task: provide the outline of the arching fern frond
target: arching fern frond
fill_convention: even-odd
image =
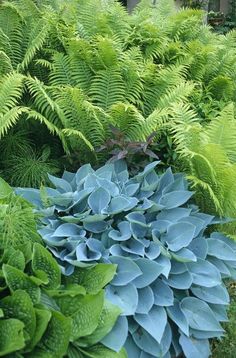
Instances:
[[[125,88],[123,80],[119,69],[115,68],[111,68],[99,71],[95,76],[92,82],[89,94],[90,94],[92,100],[95,105],[99,106],[105,110],[108,110],[114,103],[123,101],[125,93]]]

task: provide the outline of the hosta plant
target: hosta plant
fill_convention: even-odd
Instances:
[[[80,283],[73,283],[64,276],[62,278],[60,268],[50,252],[38,242],[33,242],[29,236],[32,232],[32,213],[28,231],[24,218],[30,218],[29,209],[33,210],[28,203],[28,212],[18,206],[19,201],[26,202],[23,198],[16,198],[7,184],[0,180],[0,194],[1,206],[8,206],[9,196],[17,201],[15,209],[19,210],[18,217],[12,216],[12,222],[10,226],[7,220],[0,219],[0,236],[1,242],[0,251],[1,255],[0,270],[0,356],[38,358],[60,358],[66,356],[70,358],[75,356],[80,358],[93,357],[126,358],[125,351],[116,352],[99,343],[112,329],[120,313],[121,309],[110,302],[106,299],[103,288],[112,280],[116,270],[116,265],[99,264],[94,267],[82,269],[80,273]],[[16,229],[21,230],[21,224],[27,235],[20,240],[13,240]],[[18,226],[13,226],[14,220],[18,220]],[[22,229],[19,234],[24,235]]]
[[[71,284],[77,283],[81,285],[85,282],[82,272],[84,267],[93,267],[95,263],[117,264],[116,275],[106,289],[106,298],[121,309],[122,313],[111,332],[101,342],[106,346],[118,352],[124,344],[129,358],[176,357],[183,351],[187,358],[208,357],[210,353],[208,339],[221,336],[224,332],[219,322],[227,320],[226,309],[229,302],[229,296],[222,281],[224,277],[236,276],[236,244],[226,237],[217,232],[209,234],[208,225],[218,222],[214,217],[200,212],[196,206],[188,202],[193,193],[188,190],[187,183],[182,174],[173,174],[170,169],[160,175],[154,170],[158,162],[153,162],[146,166],[144,171],[130,178],[125,162],[117,161],[102,167],[95,171],[89,164],[81,167],[75,174],[66,171],[62,178],[49,177],[55,188],[29,189],[18,189],[17,192],[32,202],[43,217],[39,232],[47,246],[55,256]]]

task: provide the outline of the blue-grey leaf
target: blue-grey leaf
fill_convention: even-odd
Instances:
[[[141,289],[138,289],[138,305],[136,311],[136,313],[145,314],[147,314],[150,310],[152,307],[154,303],[154,295],[152,290],[149,286]]]
[[[167,315],[165,309],[162,307],[154,306],[149,312],[148,314],[135,314],[134,318],[140,325],[142,327],[160,344],[161,340],[163,336],[164,332],[167,322]]]
[[[186,263],[187,267],[193,278],[193,282],[194,284],[206,287],[212,287],[221,284],[221,277],[220,273],[216,267],[209,262],[205,260],[203,260],[199,258],[197,262],[194,262]]]
[[[104,337],[101,341],[101,343],[105,345],[107,347],[117,352],[121,350],[124,345],[127,338],[128,332],[128,325],[127,318],[123,316],[119,316],[114,326],[107,336]]]
[[[117,286],[109,285],[106,290],[106,298],[114,304],[121,308],[122,312],[122,315],[126,316],[130,316],[134,314],[135,314],[138,304],[138,294],[137,290],[133,284],[128,284],[125,286]]]
[[[209,358],[210,354],[209,340],[194,340],[196,339],[186,337],[184,334],[181,334],[179,341],[184,353],[186,358],[197,358],[201,357],[202,358]]]
[[[168,315],[171,319],[181,330],[185,335],[189,336],[189,325],[186,317],[180,306],[180,304],[178,300],[175,300],[174,305],[169,307],[167,307],[167,313]]]
[[[186,290],[190,288],[192,284],[193,280],[192,275],[187,271],[183,273],[178,275],[170,274],[168,278],[168,281],[167,279],[163,279],[164,281],[165,282],[171,287],[182,290]]]
[[[169,286],[164,282],[160,279],[157,279],[152,283],[151,288],[152,289],[154,296],[154,301],[155,305],[166,307],[168,306],[172,306],[174,302],[174,297],[173,292]]]
[[[236,254],[232,248],[227,244],[223,241],[215,239],[216,238],[211,238],[207,240],[208,246],[208,255],[213,256],[217,258],[222,260],[235,261],[236,259]]]
[[[123,221],[119,223],[118,226],[119,231],[117,230],[111,230],[108,235],[109,235],[110,238],[116,241],[124,241],[128,240],[131,236],[130,224],[126,221]]]
[[[219,285],[214,287],[208,287],[196,286],[194,284],[191,288],[192,293],[197,297],[203,300],[204,301],[215,304],[220,304],[225,305],[229,304],[229,295],[227,290],[223,285]]]
[[[165,236],[165,240],[170,250],[174,251],[178,251],[183,248],[188,246],[193,239],[195,230],[195,226],[189,223],[181,222],[183,223],[177,223],[170,226],[167,231],[167,235]]]
[[[181,190],[179,191],[174,191],[170,193],[163,195],[160,201],[160,204],[164,206],[165,209],[170,209],[175,208],[182,205],[188,201],[193,194],[193,192]]]
[[[197,298],[193,297],[186,297],[181,301],[180,306],[186,317],[191,328],[202,331],[222,331],[222,328],[217,320],[214,315],[214,314],[208,305],[203,301]]]
[[[163,266],[153,261],[148,260],[148,259],[141,258],[135,261],[135,262],[141,270],[142,274],[133,281],[133,284],[138,288],[143,288],[147,286],[153,282],[163,271]]]
[[[121,286],[127,285],[129,283],[134,280],[138,277],[142,275],[142,271],[139,267],[137,263],[128,258],[116,256],[114,256],[109,258],[110,262],[114,264],[118,265],[117,268],[116,274],[112,281],[112,285]]]
[[[95,191],[91,193],[88,199],[88,204],[95,214],[101,214],[103,210],[107,207],[111,199],[110,193],[105,189],[101,187],[100,187],[95,190]]]

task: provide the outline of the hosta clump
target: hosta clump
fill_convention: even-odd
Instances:
[[[213,216],[201,213],[196,206],[187,203],[193,193],[188,190],[187,183],[182,174],[173,174],[169,168],[164,174],[158,175],[155,170],[157,162],[150,163],[140,174],[130,178],[125,163],[120,160],[112,164],[106,165],[95,171],[88,165],[81,167],[76,174],[65,172],[62,178],[49,177],[56,188],[45,188],[40,191],[33,189],[18,189],[18,193],[33,202],[44,217],[39,231],[44,241],[57,258],[60,264],[71,283],[83,280],[81,273],[82,267],[92,265],[99,262],[116,264],[118,266],[116,275],[106,290],[107,299],[121,308],[122,312],[113,329],[102,341],[104,345],[118,351],[125,345],[129,358],[176,357],[183,351],[187,358],[208,357],[210,353],[208,339],[221,336],[224,332],[219,322],[226,320],[226,307],[229,302],[227,290],[222,282],[222,278],[236,276],[236,244],[220,233],[207,234],[206,228],[216,221]]]

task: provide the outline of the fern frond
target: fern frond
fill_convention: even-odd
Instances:
[[[7,56],[5,52],[1,51],[0,52],[0,75],[2,76],[12,71],[13,71],[13,69],[10,58]]]
[[[109,69],[98,71],[93,80],[91,86],[89,93],[94,104],[101,107],[106,111],[114,104],[117,102],[120,102],[124,100],[125,88],[123,80],[119,69],[115,68],[109,68]]]

